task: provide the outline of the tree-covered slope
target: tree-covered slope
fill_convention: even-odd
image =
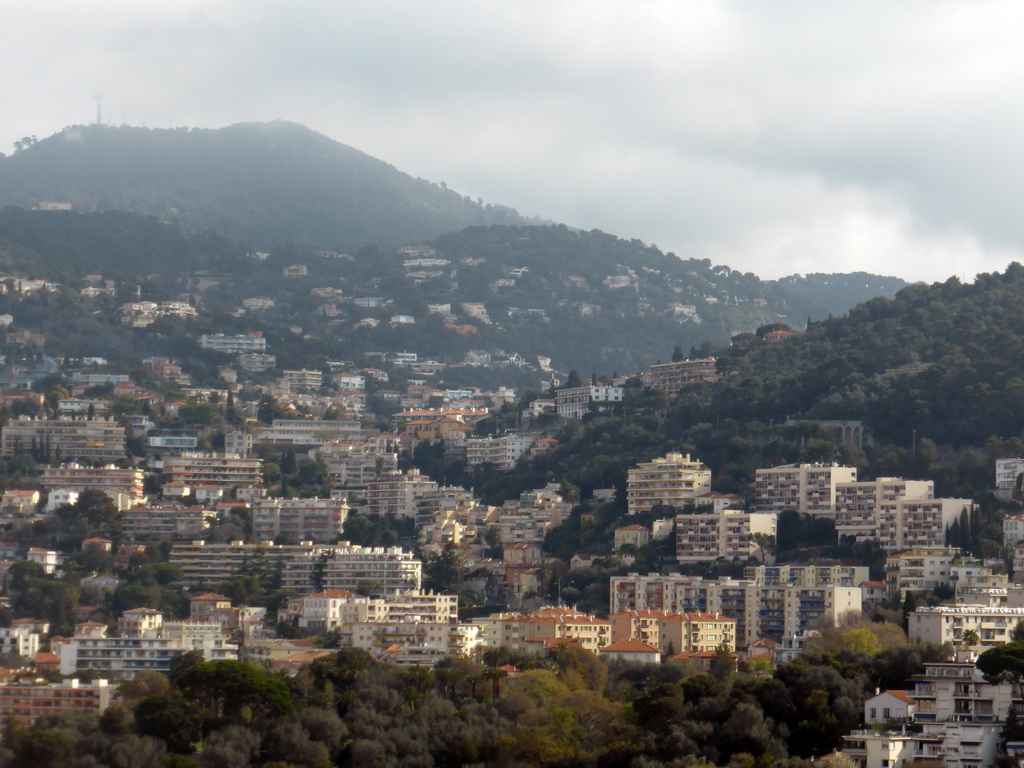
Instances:
[[[812,315],[813,319],[824,319],[830,314],[840,314],[857,305],[877,297],[891,298],[909,284],[901,278],[875,275],[862,272],[833,274],[815,273],[804,275],[792,275],[773,281],[790,296],[805,302],[813,308]]]
[[[115,211],[82,215],[58,211],[30,211],[11,206],[0,209],[0,273],[51,280],[77,285],[86,274],[103,274],[106,278],[137,281],[146,276],[157,274],[171,278],[187,275],[196,270],[240,268],[246,263],[245,252],[239,245],[212,233],[192,234],[176,225],[161,222],[154,217]]]
[[[953,446],[980,445],[989,437],[1020,438],[1024,433],[1024,267],[1013,263],[1004,274],[980,274],[972,284],[963,284],[954,278],[942,284],[909,286],[892,300],[877,298],[852,309],[847,317],[812,323],[805,335],[776,345],[733,346],[722,365],[732,374],[707,392],[709,399],[699,413],[692,404],[680,403],[682,421],[711,417],[779,422],[791,416],[865,420],[879,439],[909,444],[915,435]]]
[[[484,206],[436,184],[408,176],[389,165],[295,123],[239,124],[220,129],[155,129],[97,126],[74,126],[0,160],[0,203],[30,208],[42,201],[71,202],[77,211],[129,211],[178,222],[194,231],[211,230],[260,249],[291,242],[309,243],[323,248],[350,249],[373,243],[387,248],[477,224],[520,221],[514,210],[498,206]]]

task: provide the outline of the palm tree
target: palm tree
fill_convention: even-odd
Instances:
[[[963,647],[968,648],[980,644],[980,638],[977,632],[971,628],[963,632],[961,643]]]

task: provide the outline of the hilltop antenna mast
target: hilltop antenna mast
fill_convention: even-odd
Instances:
[[[96,125],[102,125],[102,110],[103,92],[99,90],[95,91],[96,107]]]

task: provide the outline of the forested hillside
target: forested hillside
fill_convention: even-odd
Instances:
[[[673,449],[691,452],[711,468],[715,490],[745,494],[757,468],[801,461],[837,461],[860,469],[861,477],[898,476],[935,480],[937,495],[985,498],[992,487],[995,458],[1024,455],[1024,267],[1014,263],[1004,274],[984,274],[967,286],[954,279],[941,284],[906,287],[894,300],[876,299],[853,308],[848,317],[812,322],[806,332],[769,345],[754,334],[737,334],[728,347],[704,350],[717,355],[723,376],[718,382],[691,385],[670,402],[661,392],[630,386],[620,415],[564,428],[559,449],[522,464],[515,473],[478,475],[471,480],[489,499],[503,498],[556,476],[578,485],[583,498],[596,488],[616,486],[624,492],[627,469]],[[868,431],[862,447],[844,441],[821,420],[861,420]],[[582,531],[576,520],[572,546],[589,538],[598,542],[608,531]],[[984,528],[988,506],[971,523]],[[467,481],[453,473],[445,478],[449,482]]]
[[[0,159],[0,203],[32,208],[40,201],[69,202],[79,211],[129,211],[179,223],[196,232],[211,230],[254,247],[266,249],[289,242],[306,243],[323,248],[356,248],[371,243],[387,248],[477,224],[521,221],[515,211],[470,200],[442,186],[408,176],[389,165],[295,123],[240,124],[221,129],[155,129],[101,126],[75,126]]]
[[[53,280],[77,292],[85,275],[94,274],[118,283],[118,298],[85,301],[75,296],[51,296],[37,313],[32,301],[17,309],[6,301],[18,327],[48,333],[54,353],[67,353],[60,343],[87,313],[90,328],[106,322],[107,329],[92,334],[91,355],[138,348],[140,336],[157,351],[186,361],[198,353],[187,339],[171,344],[169,338],[210,331],[261,332],[289,340],[277,350],[283,364],[298,367],[329,359],[360,359],[373,352],[409,350],[447,364],[461,363],[470,350],[484,350],[497,359],[517,355],[526,366],[503,372],[493,383],[538,385],[538,357],[549,357],[556,371],[635,372],[670,355],[674,346],[698,352],[706,343],[724,345],[732,335],[774,322],[803,327],[808,318],[844,312],[847,305],[791,296],[791,289],[703,260],[677,258],[635,240],[629,242],[601,232],[578,232],[563,226],[475,226],[424,244],[438,265],[426,268],[409,256],[371,246],[340,255],[297,245],[274,249],[266,259],[255,258],[237,243],[210,232],[195,235],[182,226],[123,212],[85,213],[0,209],[0,273]],[[120,301],[169,299],[185,293],[198,303],[199,317],[184,329],[123,330],[116,311]],[[239,315],[242,302],[251,297],[269,297],[274,307]],[[282,281],[284,268],[301,263],[308,274]],[[444,374],[455,384],[470,383],[464,370]],[[860,275],[849,279],[869,291],[874,284]],[[486,314],[474,316],[465,307],[480,304]],[[477,369],[471,376],[479,382],[489,374]],[[372,307],[358,304],[372,298],[380,300]],[[287,329],[302,327],[301,339]],[[391,322],[398,315],[413,322]]]

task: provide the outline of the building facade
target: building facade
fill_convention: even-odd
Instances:
[[[646,512],[659,505],[672,507],[677,509],[692,506],[696,498],[711,492],[711,471],[697,460],[691,460],[690,454],[669,453],[664,457],[640,464],[635,468],[628,471],[627,486],[627,509],[629,514]]]
[[[757,469],[755,473],[755,510],[759,512],[771,512],[796,511],[800,513],[830,518],[836,515],[836,485],[857,481],[857,468],[840,466],[836,464],[792,464],[771,468]]]
[[[744,647],[759,639],[771,639],[778,642],[801,631],[834,625],[843,614],[862,611],[862,592],[860,588],[831,585],[807,586],[795,584],[758,584],[752,581],[728,579],[708,580],[691,577],[629,574],[611,577],[610,612],[657,610],[679,613],[708,613],[721,614],[736,620],[736,646]]]
[[[729,560],[745,560],[759,553],[759,546],[753,538],[754,534],[762,534],[775,540],[777,528],[777,515],[773,513],[752,513],[739,510],[727,509],[718,513],[710,512],[694,512],[676,516],[676,557],[679,562],[708,562],[723,558]]]

